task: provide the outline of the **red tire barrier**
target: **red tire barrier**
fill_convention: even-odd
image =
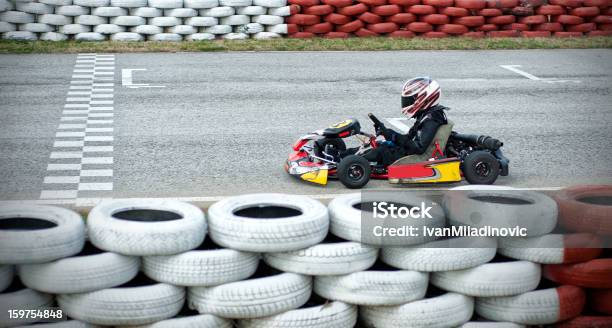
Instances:
[[[604,11],[601,13],[607,15],[612,15],[612,5],[609,6],[611,7],[609,7]]]
[[[422,35],[423,37],[428,38],[445,38],[449,36],[447,33],[436,31],[430,31],[432,32],[427,32]]]
[[[519,7],[514,7],[511,11],[512,14],[518,16],[529,16],[534,15],[534,9],[531,7],[525,7],[517,6]]]
[[[321,22],[321,18],[319,16],[313,15],[300,14],[297,14],[287,17],[286,22],[290,24],[305,25],[312,25],[317,24]]]
[[[351,22],[351,18],[347,16],[339,14],[333,13],[330,14],[324,17],[324,21],[332,23],[332,24],[341,25]]]
[[[323,23],[316,24],[308,26],[307,26],[303,28],[303,31],[318,34],[322,34],[327,33],[333,31],[334,26],[330,23],[329,22],[325,22]]]
[[[599,24],[598,27],[599,30],[606,31],[612,31],[612,24]]]
[[[333,12],[335,8],[329,5],[314,5],[316,6],[304,7],[301,13],[311,15],[324,16]]]
[[[536,15],[532,16],[529,16],[523,17],[519,19],[519,23],[528,24],[541,24],[547,22],[547,17],[543,15]]]
[[[590,21],[599,24],[612,24],[612,16],[604,15],[599,15],[595,17]]]
[[[469,27],[475,27],[480,26],[485,24],[485,17],[483,16],[468,16],[464,17],[458,17],[453,19],[453,24],[458,24],[463,25]]]
[[[421,2],[425,5],[427,5],[439,7],[449,7],[453,6],[454,0],[424,0]]]
[[[574,318],[555,325],[554,327],[559,328],[607,328],[612,327],[612,317],[587,316],[579,316]]]
[[[453,35],[458,35],[463,34],[469,32],[469,30],[466,26],[457,24],[443,24],[445,25],[441,25],[436,28],[436,31],[441,32],[442,32]]]
[[[583,0],[583,6],[590,7],[588,6],[604,7],[608,7],[609,5],[607,0]]]
[[[549,37],[551,36],[551,32],[547,31],[522,31],[521,34],[522,37],[530,38]]]
[[[455,17],[462,17],[467,16],[470,14],[469,10],[465,9],[466,8],[451,7],[447,7],[445,8],[441,8],[440,13],[448,16]]]
[[[384,22],[386,23],[371,24],[367,25],[367,29],[373,32],[381,34],[388,33],[390,33],[398,30],[399,28],[400,27],[396,24],[391,22]]]
[[[597,31],[592,31],[587,33],[586,35],[589,36],[612,36],[612,31],[607,31],[595,30]]]
[[[440,14],[429,14],[431,15],[426,15],[422,16],[419,20],[433,25],[437,25],[448,24],[450,20],[448,16]]]
[[[517,0],[488,0],[486,1],[488,9],[489,8],[511,8],[515,7],[519,5],[519,1]]]
[[[379,36],[379,34],[369,30],[362,28],[360,29],[354,33],[356,36],[361,37],[374,37]]]
[[[567,188],[559,192],[554,196],[559,208],[559,221],[562,226],[572,231],[589,232],[611,236],[612,234],[612,210],[612,186],[598,185],[587,185]],[[579,30],[572,30],[569,32],[583,32]],[[583,24],[573,25],[576,26],[582,26]],[[584,29],[584,26],[578,29]]]
[[[469,9],[481,9],[486,8],[487,4],[485,0],[455,0],[455,6],[457,7]]]
[[[560,283],[590,288],[602,288],[607,289],[612,288],[612,264],[612,258],[605,259],[596,259],[585,262],[570,264],[543,265],[543,276],[550,280]]]
[[[540,31],[557,32],[564,31],[563,27],[560,23],[556,23],[552,22],[554,23],[546,23],[535,25],[533,28],[534,31]]]
[[[570,15],[559,15],[553,19],[554,22],[558,22],[565,25],[572,25],[581,24],[585,21],[582,17]]]
[[[525,31],[529,30],[529,25],[520,23],[515,23],[511,24],[502,25],[500,30],[510,30],[521,31]]]
[[[567,26],[566,30],[570,32],[583,32],[583,33],[592,31],[597,29],[597,25],[594,23],[582,23],[584,24],[571,25]],[[612,220],[608,219],[610,221],[612,221]]]
[[[559,5],[565,7],[571,7],[573,8],[582,6],[582,0],[549,0],[549,4],[554,5]]]
[[[287,35],[291,38],[311,38],[315,37],[315,34],[307,32],[298,32]]]
[[[399,24],[408,24],[416,21],[416,17],[414,14],[408,13],[400,13],[393,15],[386,18],[386,21],[391,22],[393,22]]]
[[[552,35],[555,37],[579,37],[583,36],[583,33],[579,32],[556,32]]]
[[[368,6],[362,3],[357,4],[341,8],[338,11],[338,13],[343,15],[350,16],[354,16],[359,15],[367,11],[368,11]]]
[[[350,0],[322,0],[323,3],[326,4],[333,6],[337,8],[340,8],[352,5],[354,1]]]
[[[404,30],[400,30],[392,32],[389,35],[389,37],[396,38],[411,38],[415,37],[415,34],[413,32]]]
[[[397,14],[401,12],[401,10],[400,6],[396,5],[384,5],[380,6],[372,7],[371,12],[377,15],[384,16],[389,16]]]
[[[586,301],[586,296],[584,290],[578,287],[574,286],[563,285],[556,288],[557,293],[559,302],[559,313],[557,322],[566,320],[577,316],[581,313],[584,308]]]
[[[462,35],[463,37],[476,38],[483,38],[485,37],[485,33],[481,31],[474,31],[476,32],[471,32],[465,33]]]
[[[591,309],[600,313],[612,315],[612,289],[608,289],[604,290],[592,290],[589,294],[590,305]]]
[[[373,24],[379,23],[383,21],[382,17],[369,12],[365,12],[358,17],[359,19],[366,23]]]
[[[583,17],[598,16],[601,10],[597,7],[578,7],[580,8],[575,8],[570,11],[570,14],[573,15]]]
[[[408,12],[419,15],[435,14],[437,12],[436,11],[435,7],[427,5],[415,5],[408,8]]]
[[[516,21],[516,17],[512,15],[505,15],[501,16],[493,17],[487,19],[487,23],[500,25],[511,24],[515,22]]]
[[[387,0],[357,0],[361,3],[363,3],[370,6],[378,6],[387,4]]]
[[[304,7],[308,6],[312,6],[319,5],[321,1],[317,0],[288,0],[288,3],[298,5]]]
[[[421,3],[420,0],[389,0],[389,4],[394,4],[402,6],[410,6],[417,5]]]
[[[362,21],[357,19],[353,21],[346,24],[342,25],[336,27],[336,30],[340,32],[351,33],[356,31],[364,27],[365,25]]]
[[[478,15],[484,16],[487,17],[492,17],[499,16],[503,15],[503,13],[500,9],[494,8],[486,8],[479,11],[478,10]]]
[[[536,9],[536,14],[541,15],[558,15],[565,14],[566,12],[564,8],[564,7],[557,5],[544,5]]]
[[[493,24],[484,24],[484,25],[477,27],[476,30],[479,31],[487,32],[492,31],[496,31],[499,29],[497,25]]]
[[[329,32],[324,34],[323,37],[326,38],[332,39],[343,38],[348,38],[350,35],[347,33],[343,32],[339,32],[335,31],[336,32]]]
[[[421,22],[414,22],[409,24],[408,24],[407,28],[411,31],[417,33],[424,33],[432,31],[433,29],[432,25],[427,23]]]
[[[493,31],[487,32],[487,36],[497,38],[515,37],[519,37],[521,32],[513,30],[508,30],[506,31]]]

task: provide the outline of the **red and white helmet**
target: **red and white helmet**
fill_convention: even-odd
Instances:
[[[440,85],[429,77],[417,77],[408,81],[403,85],[401,99],[402,97],[402,113],[409,117],[413,117],[419,112],[438,104],[441,94]]]

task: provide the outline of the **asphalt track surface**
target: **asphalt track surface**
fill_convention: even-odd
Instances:
[[[612,50],[586,50],[343,52],[200,53],[116,54],[114,88],[113,190],[102,193],[99,197],[206,197],[258,192],[283,192],[301,194],[333,194],[347,191],[339,182],[333,181],[324,188],[290,178],[282,168],[291,145],[300,135],[350,117],[359,118],[365,130],[372,130],[366,114],[371,111],[381,118],[399,118],[399,90],[403,81],[413,76],[428,75],[439,80],[443,90],[442,104],[452,108],[447,114],[455,123],[455,130],[467,133],[488,134],[504,141],[504,151],[511,160],[510,176],[500,178],[497,184],[521,187],[548,188],[584,183],[612,183],[612,60]],[[75,63],[76,55],[1,55],[0,63],[0,200],[31,200],[40,198],[43,184]],[[128,88],[122,85],[122,69],[147,69],[133,72],[133,83],[146,83],[164,88]],[[366,188],[393,188],[385,181],[372,181]],[[505,68],[499,65],[522,65]]]

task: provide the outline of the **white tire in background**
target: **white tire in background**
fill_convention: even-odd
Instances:
[[[163,16],[163,11],[162,9],[147,7],[142,7],[138,8],[130,8],[128,13],[132,16],[138,16],[148,18],[159,17]]]
[[[219,24],[222,25],[231,25],[233,26],[238,25],[242,25],[250,23],[250,17],[246,15],[231,15],[233,16],[223,17],[219,19]]]
[[[231,321],[223,318],[208,314],[200,314],[202,315],[182,316],[180,315],[170,319],[159,321],[151,324],[134,326],[123,326],[126,328],[233,328]]]
[[[73,16],[86,15],[90,14],[90,10],[89,8],[76,5],[71,5],[67,6],[60,6],[55,8],[55,14],[58,14],[68,16]]]
[[[182,25],[182,21],[180,18],[172,17],[153,17],[155,18],[151,18],[148,20],[148,24],[151,25],[162,27],[167,27],[179,25]]]
[[[73,255],[81,251],[85,242],[85,227],[82,217],[77,213],[67,209],[57,207],[36,205],[12,205],[0,207],[0,264],[15,264],[38,263],[46,262]],[[36,40],[36,34],[29,32],[6,32],[3,36],[12,33],[17,37],[29,40]]]
[[[470,320],[472,316],[474,307],[474,301],[472,297],[454,293],[447,293],[440,296],[425,299],[411,302],[397,306],[376,306],[372,307],[368,306],[360,308],[360,317],[365,327],[388,328],[402,328],[407,326],[414,327],[457,327]]]
[[[337,301],[333,301],[322,305],[310,306],[304,306],[298,309],[292,310],[279,314],[267,317],[251,319],[240,320],[236,323],[238,328],[262,328],[275,327],[279,328],[283,327],[300,328],[354,328],[357,320],[357,307],[353,305]]]
[[[14,267],[9,265],[0,265],[0,293],[5,290],[8,286],[10,286],[13,280],[14,276]]]
[[[2,34],[2,38],[6,40],[21,41],[36,41],[38,38],[36,34],[31,32],[23,31],[12,31],[10,32],[6,32]]]
[[[551,198],[541,193],[522,190],[471,190],[461,191],[451,190],[445,194],[442,204],[452,225],[466,225],[478,228],[486,227],[499,228],[513,228],[517,226],[525,228],[528,236],[532,237],[549,233],[556,227],[558,210],[556,202]]]
[[[110,17],[123,16],[127,15],[127,11],[125,8],[115,7],[98,7],[92,9],[92,15],[107,17]]]
[[[66,258],[47,263],[39,264],[22,265],[17,268],[22,283],[32,289],[54,294],[67,294],[89,292],[114,287],[125,283],[131,280],[138,274],[140,261],[138,257],[131,257],[109,252],[103,252],[88,245],[85,251],[73,257]],[[103,35],[99,32],[98,37]]]
[[[222,35],[222,38],[228,40],[244,40],[249,38],[247,34],[241,33],[232,33],[234,32]]]
[[[30,23],[26,24],[20,25],[19,29],[23,31],[26,31],[36,33],[41,33],[50,32],[54,31],[54,27],[50,25],[42,23]]]
[[[183,0],[148,0],[148,5],[149,7],[153,7],[163,9],[182,8],[183,6]]]
[[[260,15],[256,16],[252,16],[252,22],[259,23],[263,25],[274,25],[281,24],[284,22],[284,18],[280,16],[264,15]]]
[[[238,26],[236,26],[234,30],[236,32],[249,34],[253,34],[261,32],[263,32],[263,27],[261,24],[257,23],[249,23],[244,25]]]
[[[361,305],[371,305],[388,306],[401,304],[423,298],[426,292],[428,280],[428,274],[414,271],[379,271],[372,267],[370,270],[366,271],[357,272],[345,275],[333,276],[316,276],[314,279],[314,292],[319,295],[327,299],[341,301],[352,304]]]
[[[501,322],[481,321],[470,321],[460,326],[459,328],[525,328],[525,326],[523,325],[510,322]]]
[[[270,15],[279,16],[287,16],[291,15],[291,7],[289,6],[284,6],[282,7],[274,8],[270,8],[268,11],[269,16]]]
[[[526,261],[513,261],[505,262],[487,263],[468,269],[432,273],[430,280],[432,284],[444,290],[455,292],[470,296],[482,297],[503,296],[509,296],[523,293],[534,290],[538,286],[541,276],[541,265]]]
[[[381,260],[391,266],[407,270],[413,270],[429,272],[459,270],[474,267],[488,262],[494,258],[496,253],[496,240],[492,238],[478,238],[465,237],[452,239],[436,241],[412,247],[386,247],[381,250]]]
[[[80,15],[82,16],[77,16],[75,20],[75,23],[85,25],[90,25],[95,26],[105,24],[109,23],[108,22],[108,18],[99,16],[89,15]]]
[[[144,25],[147,23],[145,18],[137,16],[119,16],[117,17],[113,17],[110,19],[110,23],[113,24],[121,26],[133,26]]]
[[[0,20],[0,33],[8,32],[17,30],[17,28],[16,24],[14,24],[6,22],[1,22]]]
[[[70,17],[62,15],[52,14],[47,14],[43,15],[38,16],[38,22],[41,23],[57,26],[72,24],[73,20],[72,17]]]
[[[273,8],[276,7],[283,7],[287,5],[287,0],[253,0],[253,4],[256,5]]]
[[[182,35],[186,35],[193,34],[197,32],[196,28],[190,25],[178,25],[169,28],[169,33],[174,33]]]
[[[146,38],[150,41],[156,41],[173,42],[177,42],[182,41],[182,36],[178,34],[172,33],[160,33],[158,34],[150,35]]]
[[[213,40],[215,39],[215,35],[210,33],[195,33],[185,37],[185,40],[190,41],[204,41]]]
[[[71,0],[39,0],[40,3],[42,3],[50,5],[59,6],[72,5],[73,1]]]
[[[36,309],[53,306],[53,295],[42,293],[31,289],[23,288],[25,289],[13,290],[9,289],[0,295],[0,310],[2,314],[0,317],[0,327],[9,327],[34,323],[42,319],[28,317],[24,317],[20,319],[9,319],[7,314],[9,310],[26,309]]]
[[[210,235],[212,240],[219,245],[240,250],[258,252],[278,252],[302,249],[316,244],[323,240],[328,232],[329,220],[326,207],[318,201],[304,196],[281,194],[252,194],[226,198],[210,206],[209,211]],[[218,25],[208,28],[204,28],[205,32],[216,34],[225,34],[214,28],[219,29],[223,26],[231,32],[231,25]]]
[[[109,6],[110,2],[110,0],[73,0],[73,4],[76,5],[86,7],[105,7]]]
[[[239,7],[244,7],[252,5],[252,1],[254,0],[219,0],[219,6]]]
[[[199,10],[199,12],[200,16],[209,17],[223,17],[230,16],[235,14],[235,9],[232,7],[214,7],[216,8],[204,9]]]
[[[46,32],[48,33],[43,33],[41,34],[39,39],[43,41],[64,41],[68,39],[68,36],[64,34],[60,33],[52,32]]]
[[[254,40],[255,39],[269,39],[279,38],[283,37],[279,34],[271,32],[259,32],[253,35]]]
[[[278,253],[268,253],[264,254],[264,259],[267,264],[277,269],[287,272],[291,272],[309,275],[341,275],[366,270],[374,264],[377,258],[378,250],[379,249],[355,242],[340,242],[321,243],[308,248],[294,251]]]
[[[148,3],[148,0],[111,0],[110,2],[112,7],[113,6],[127,8],[132,8],[147,7]]]
[[[145,35],[150,35],[154,34],[163,33],[163,29],[160,27],[152,25],[138,25],[140,26],[135,26],[130,28],[131,33],[132,32],[137,33]]]
[[[48,5],[46,4],[35,2],[17,2],[15,5],[17,10],[20,11],[27,13],[40,15],[41,14],[49,14],[53,13],[53,6]]]
[[[101,326],[94,325],[76,320],[66,320],[68,321],[63,321],[52,323],[38,323],[34,325],[26,326],[20,326],[19,328],[31,327],[38,328],[97,328]]]
[[[161,283],[134,287],[121,287],[105,289],[87,293],[71,294],[62,294],[57,296],[57,303],[67,315],[78,320],[101,325],[130,325],[147,324],[173,317],[181,310],[185,300],[185,292],[184,288]]]
[[[19,11],[6,11],[4,12],[0,12],[0,21],[17,24],[22,24],[31,23],[35,22],[35,15]]]
[[[193,17],[185,20],[185,24],[188,25],[199,27],[206,27],[211,26],[218,25],[218,19],[214,17]]]
[[[265,27],[265,31],[279,34],[287,34],[289,33],[287,24],[279,24],[275,25],[270,25]]]
[[[184,7],[189,8],[198,9],[202,9],[218,7],[219,5],[219,1],[217,0],[184,0]]]
[[[266,8],[261,6],[248,6],[246,7],[242,7],[236,8],[236,14],[243,15],[247,15],[251,16],[256,15],[261,15],[266,14]]]
[[[203,242],[207,227],[204,214],[198,207],[187,203],[169,200],[139,199],[131,199],[127,200],[111,200],[103,202],[96,206],[89,212],[87,222],[89,237],[92,243],[99,248],[127,255],[145,256],[150,255],[170,255],[180,253],[195,248]]]
[[[125,27],[116,25],[114,24],[102,24],[94,27],[94,32],[105,34],[113,34],[123,32],[125,31]]]
[[[164,10],[164,16],[173,17],[186,18],[193,17],[198,15],[198,11],[194,9],[190,8],[177,8],[175,9],[168,9]]]
[[[291,273],[279,273],[281,274],[235,282],[213,287],[189,287],[188,300],[189,307],[201,313],[207,313],[217,315],[221,317],[238,319],[243,318],[255,318],[275,315],[301,306],[306,303],[310,296],[312,289],[312,279],[307,276]]]
[[[64,25],[59,27],[58,31],[61,33],[65,34],[70,35],[81,33],[91,32],[91,26],[89,26],[78,24],[67,24],[69,25]]]
[[[128,32],[120,32],[111,35],[111,40],[114,41],[125,41],[129,42],[140,41],[144,41],[144,37],[141,34]]]
[[[549,234],[535,237],[519,238],[499,238],[499,247],[498,252],[503,255],[511,258],[545,264],[556,264],[582,262],[598,257],[601,253],[601,241],[595,235],[587,233],[573,233],[565,235],[559,234]]]
[[[13,4],[11,3],[6,0],[0,0],[0,12],[11,10],[13,9]]]

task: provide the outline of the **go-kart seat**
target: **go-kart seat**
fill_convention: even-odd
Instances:
[[[406,156],[401,158],[397,160],[390,165],[401,165],[412,164],[429,160],[434,152],[435,148],[435,142],[437,141],[441,150],[444,151],[448,140],[451,134],[454,124],[452,121],[448,120],[448,123],[440,126],[437,131],[431,143],[423,154],[415,154]]]

